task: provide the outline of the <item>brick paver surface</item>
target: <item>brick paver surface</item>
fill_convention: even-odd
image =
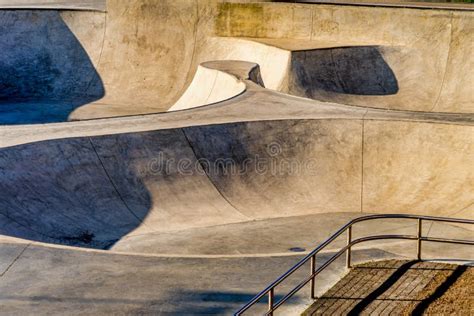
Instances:
[[[442,263],[392,260],[372,262],[356,266],[332,288],[315,302],[303,315],[307,316],[314,315],[411,315],[430,314],[428,310],[431,303],[444,301],[440,299],[449,289],[466,271],[472,273],[472,267],[460,266]],[[459,314],[452,310],[451,313],[460,315],[472,312],[472,297],[458,297],[466,305],[459,308]],[[472,288],[457,295],[471,295],[473,285],[468,285]]]

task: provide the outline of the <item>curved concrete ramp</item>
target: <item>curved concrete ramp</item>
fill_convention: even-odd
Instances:
[[[139,234],[242,221],[246,218],[228,204],[208,179],[204,172],[180,173],[181,164],[186,163],[199,166],[183,132],[176,130],[99,137],[55,140],[2,149],[0,156],[1,199],[4,210],[0,216],[0,234],[50,242],[99,248],[107,248],[127,234]]]
[[[473,95],[471,86],[474,63],[472,56],[474,20],[472,11],[356,7],[352,6],[270,3],[225,3],[210,1],[171,1],[136,0],[127,2],[108,1],[106,12],[81,10],[59,4],[56,10],[0,9],[0,47],[3,52],[0,66],[0,124],[42,123],[155,113],[191,107],[185,100],[200,101],[191,106],[211,103],[229,96],[217,85],[209,98],[201,92],[182,95],[187,88],[206,85],[213,78],[198,74],[193,85],[189,86],[200,63],[213,60],[236,59],[259,63],[267,87],[305,97],[357,106],[418,111],[472,113]]]
[[[0,234],[48,242],[97,248],[108,248],[125,236],[138,235],[270,218],[322,213],[349,212],[415,213],[432,215],[472,217],[472,188],[474,184],[472,169],[474,146],[474,130],[472,126],[410,121],[365,120],[351,119],[266,121],[200,126],[137,133],[43,141],[0,149]]]
[[[220,1],[178,1],[138,0],[109,2],[108,11],[54,10],[0,10],[0,48],[9,48],[0,62],[0,182],[0,314],[118,313],[229,314],[350,219],[369,213],[408,213],[469,218],[474,217],[474,115],[472,111],[472,69],[471,42],[472,11],[423,10],[264,3],[224,3]],[[414,255],[415,242],[387,241],[353,249],[353,262]],[[353,238],[363,237],[366,232],[413,234],[418,224],[399,220],[381,225],[377,222],[355,228]],[[422,221],[424,236],[469,239],[473,233],[469,228]],[[458,258],[471,255],[470,249],[423,242],[423,258]],[[318,296],[346,272],[342,258],[318,277]],[[309,300],[303,291],[282,314],[298,314]],[[346,240],[337,240],[318,257],[318,264],[329,258]],[[285,292],[291,284],[285,284],[275,298]],[[55,124],[21,125],[44,122]]]
[[[0,45],[3,52],[0,62],[0,124],[22,124],[37,122],[51,122],[67,120],[70,113],[77,107],[99,99],[104,95],[105,91],[101,77],[96,68],[96,63],[99,58],[99,54],[94,55],[86,50],[99,47],[104,33],[95,31],[106,24],[102,13],[96,12],[75,12],[71,14],[55,11],[11,10],[0,10]],[[82,21],[81,31],[78,35],[73,34],[67,22],[68,17]],[[78,39],[80,35],[87,37],[89,42],[85,45]]]
[[[67,6],[58,5],[56,10],[20,10],[0,9],[0,48],[3,52],[0,62],[0,124],[15,124],[57,122],[71,120],[161,112],[166,111],[182,94],[193,75],[193,57],[196,44],[206,31],[208,21],[206,7],[198,8],[198,1],[108,1],[107,12],[68,10]]]
[[[236,61],[204,63],[212,78],[207,87],[199,84],[210,78],[201,72],[183,97],[180,109],[194,107],[210,101],[225,99],[238,92],[238,96],[207,107],[147,117],[38,126],[33,136],[28,127],[1,129],[3,146],[45,139],[45,141],[0,149],[2,234],[44,241],[100,248],[108,248],[124,236],[215,225],[258,219],[320,213],[343,212],[411,212],[435,215],[471,215],[473,180],[471,171],[473,146],[472,115],[382,111],[318,102],[284,95],[264,89],[257,65]],[[1,11],[3,22],[14,28],[28,20],[37,21],[29,26],[32,31],[46,29],[46,41],[36,43],[47,47],[62,28],[65,42],[57,42],[70,48],[71,56],[61,56],[52,49],[44,53],[44,60],[54,57],[66,65],[69,58],[97,66],[82,69],[90,75],[90,81],[81,81],[82,75],[75,77],[74,68],[52,77],[51,85],[39,90],[25,81],[11,82],[9,97],[22,90],[24,96],[41,98],[51,92],[60,99],[86,92],[98,98],[103,88],[116,92],[104,98],[130,100],[139,95],[144,104],[152,104],[155,99],[154,85],[164,88],[177,81],[172,77],[161,83],[156,76],[148,87],[146,81],[134,86],[135,79],[150,70],[130,62],[135,58],[156,58],[146,50],[156,51],[156,40],[147,49],[137,34],[128,35],[127,23],[144,26],[148,33],[156,23],[168,31],[167,19],[157,22],[153,16],[142,17],[156,9],[170,19],[179,17],[180,4],[132,2],[125,6],[111,6],[107,15],[99,12]],[[273,34],[273,29],[261,29],[257,35],[276,36],[270,43],[264,39],[250,45],[261,52],[258,57],[266,69],[270,66],[273,52],[278,52],[278,61],[300,61],[304,72],[311,61],[318,60],[317,69],[329,66],[348,70],[353,82],[339,80],[341,72],[320,72],[311,85],[330,78],[341,85],[325,85],[336,97],[349,89],[369,95],[387,92],[398,98],[406,97],[398,73],[385,61],[384,48],[369,46],[293,52],[274,47],[302,43],[278,39],[284,36],[305,37],[294,33],[305,25],[295,26],[296,20],[286,21],[286,15],[278,15],[277,21],[293,23],[287,34]],[[353,9],[288,5],[270,6],[266,4],[218,5],[220,19],[233,19],[224,27],[217,22],[216,29],[247,35],[246,24],[239,24],[238,13],[253,8],[263,16],[272,10],[290,9],[303,15],[337,11],[346,19]],[[101,53],[86,61],[84,53],[72,58],[81,48],[80,41],[66,32],[75,26],[87,40],[99,39]],[[234,54],[225,49],[215,51],[215,55],[238,56],[246,51],[248,39],[228,39],[227,43],[238,43],[241,49]],[[460,28],[471,26],[469,12],[449,14]],[[270,85],[275,88],[284,83],[285,72],[263,72],[263,79],[276,75]],[[406,22],[415,23],[427,13],[407,11]],[[444,26],[447,17],[433,15],[434,23]],[[79,25],[81,15],[92,22],[89,29]],[[336,56],[342,56],[346,66],[328,62]],[[160,35],[166,43],[190,44]],[[420,31],[421,37],[433,35],[426,26]],[[454,91],[461,99],[466,97],[464,87]],[[218,45],[220,39],[212,38],[203,45]],[[75,112],[94,108],[98,103],[77,108]],[[175,95],[182,85],[176,84],[168,92]],[[224,87],[235,84],[235,91],[219,91]],[[11,61],[20,62],[24,58],[10,54]],[[367,72],[355,78],[359,66]],[[86,36],[97,27],[104,32]],[[33,83],[42,76],[40,71],[31,78]],[[169,64],[173,57],[166,55],[162,61]],[[25,30],[19,28],[17,34],[20,39]],[[357,83],[368,81],[367,89]],[[442,87],[448,87],[453,82],[447,80]],[[185,33],[194,39],[201,35]],[[376,95],[384,100],[391,95]],[[348,61],[359,60],[354,67]],[[397,32],[393,38],[403,39]],[[174,21],[182,26],[188,22]],[[186,55],[187,47],[179,51]],[[185,61],[180,67],[189,68]],[[133,87],[144,88],[143,93]],[[134,130],[139,133],[122,133]]]
[[[267,63],[271,68],[276,65],[287,70],[286,85],[277,89],[300,96],[322,100],[366,107],[419,111],[473,113],[474,95],[471,82],[474,71],[474,59],[471,52],[474,44],[474,11],[428,10],[327,5],[258,3],[245,5],[226,3],[219,5],[216,34],[225,37],[242,37],[291,52],[291,63],[278,63],[279,58]],[[261,63],[263,74],[267,71]]]
[[[213,68],[213,62],[200,64],[191,83],[181,97],[168,111],[172,111],[183,110],[224,101],[232,98],[242,93],[246,90],[246,86],[242,79],[247,79],[252,76],[252,73],[257,73],[260,75],[259,67],[257,65],[247,74],[244,73],[243,76],[238,77],[222,70]]]

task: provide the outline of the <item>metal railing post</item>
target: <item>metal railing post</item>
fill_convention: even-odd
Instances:
[[[314,275],[311,279],[310,284],[310,295],[311,299],[315,299],[315,277]],[[316,269],[316,255],[313,255],[311,258],[311,275],[313,275],[315,273]]]
[[[273,316],[275,310],[279,308],[297,293],[311,282],[311,296],[315,299],[315,288],[316,276],[343,255],[346,254],[346,265],[349,269],[352,266],[351,251],[352,246],[365,242],[396,239],[405,240],[415,240],[417,243],[417,257],[420,261],[422,257],[422,241],[430,242],[467,245],[474,246],[474,240],[452,239],[423,236],[423,230],[422,225],[424,221],[470,224],[474,226],[474,220],[464,219],[422,216],[403,214],[374,214],[360,217],[352,220],[342,227],[302,259],[253,298],[236,312],[233,316],[239,316],[243,314],[253,306],[268,296],[268,310],[266,314]],[[357,238],[353,238],[353,233],[352,228],[354,224],[365,221],[381,219],[417,219],[417,233],[409,235],[373,235]],[[307,262],[311,260],[311,275],[307,277],[289,292],[275,303],[275,288],[295,272],[303,267],[307,268]],[[328,259],[323,261],[319,268],[316,268],[316,256],[322,250],[345,233],[347,230],[347,244]]]
[[[422,236],[422,219],[420,218],[418,219],[417,232],[417,260],[421,260],[422,242],[421,238]]]
[[[272,311],[274,303],[274,288],[272,288],[268,293],[268,308],[269,312],[268,314],[269,316],[273,316],[273,311]]]
[[[349,247],[347,248],[346,257],[346,268],[351,268],[351,247]],[[348,227],[347,234],[347,245],[350,245],[352,241],[352,225]]]

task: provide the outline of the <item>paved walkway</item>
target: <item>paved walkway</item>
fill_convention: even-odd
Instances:
[[[304,314],[305,316],[314,315],[420,315],[427,311],[431,304],[445,295],[451,286],[467,272],[472,273],[472,267],[441,263],[393,260],[386,260],[377,262],[371,262],[357,266],[311,306]],[[449,304],[458,306],[454,314],[467,315],[472,308],[472,298],[465,300],[461,297],[455,297],[456,302],[463,299],[463,304]],[[461,291],[462,295],[468,295],[468,291]]]

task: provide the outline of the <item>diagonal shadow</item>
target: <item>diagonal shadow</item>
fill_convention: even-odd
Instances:
[[[428,297],[420,302],[414,309],[410,315],[423,315],[426,310],[432,303],[443,295],[467,270],[467,266],[458,266],[445,280],[442,284],[440,284],[432,294]]]
[[[364,309],[394,285],[412,266],[420,261],[410,261],[402,265],[392,273],[392,275],[377,288],[368,295],[361,301],[356,305],[353,308],[347,315],[352,316],[359,315]]]

